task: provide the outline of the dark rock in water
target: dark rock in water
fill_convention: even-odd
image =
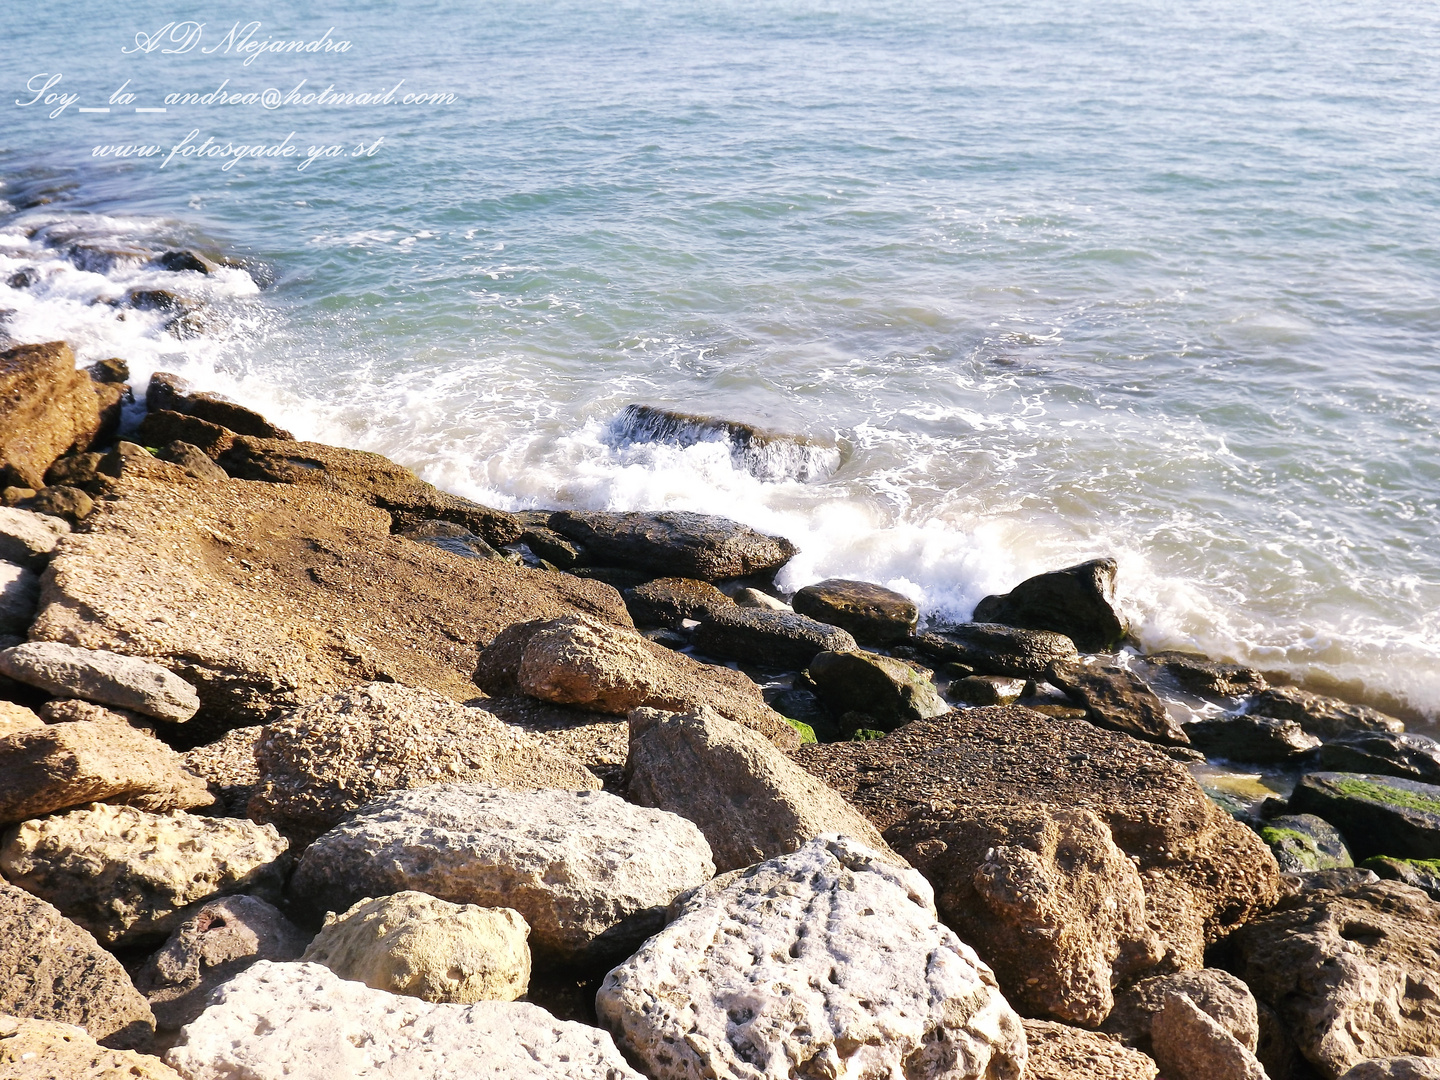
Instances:
[[[156,456],[161,460],[173,463],[181,467],[187,475],[199,480],[211,482],[223,482],[229,479],[228,475],[207,455],[197,446],[176,439],[163,447]]]
[[[1209,755],[1234,761],[1262,764],[1278,764],[1306,755],[1320,746],[1320,740],[1305,733],[1297,722],[1259,716],[1241,715],[1200,720],[1183,726],[1191,744]]]
[[[162,269],[172,272],[192,271],[207,275],[213,272],[217,267],[206,259],[191,251],[185,250],[170,250],[155,258],[154,263]]]
[[[567,538],[543,525],[536,525],[516,515],[525,529],[520,538],[521,542],[527,545],[536,556],[545,560],[560,570],[569,570],[583,560],[583,550]],[[545,512],[544,517],[547,522],[550,512]]]
[[[49,467],[45,475],[46,485],[63,485],[75,487],[81,487],[95,480],[98,466],[105,454],[91,452],[69,455],[59,459]]]
[[[972,676],[953,681],[947,689],[946,695],[950,700],[978,706],[1011,704],[1023,696],[1027,683],[1025,679],[1005,676]]]
[[[839,466],[842,456],[837,445],[827,440],[768,431],[753,425],[701,415],[683,413],[641,404],[631,404],[611,424],[612,437],[626,443],[656,442],[686,447],[708,442],[727,443],[734,465],[763,480],[797,479],[806,482],[827,476]]]
[[[1303,873],[1320,870],[1353,867],[1353,860],[1340,832],[1326,821],[1312,814],[1276,816],[1259,828],[1260,836],[1270,847],[1282,872],[1289,873]]]
[[[1383,879],[1398,881],[1424,891],[1434,899],[1440,900],[1440,860],[1410,860],[1378,856],[1364,860],[1363,867]]]
[[[128,292],[121,303],[139,310],[167,312],[186,312],[194,310],[199,306],[197,301],[179,295],[169,290],[157,289],[139,289]]]
[[[766,692],[765,696],[772,709],[789,719],[808,725],[814,732],[818,741],[825,742],[835,741],[844,737],[841,728],[815,693],[806,689],[793,688],[772,693]]]
[[[109,358],[98,361],[91,365],[89,371],[91,376],[97,383],[122,384],[128,383],[130,376],[128,363],[120,358]]]
[[[1127,669],[1113,665],[1069,663],[1051,664],[1049,679],[1088,710],[1088,719],[1093,723],[1149,741],[1165,744],[1188,745],[1190,741],[1183,728],[1168,716],[1164,704],[1142,680]]]
[[[183,413],[167,410],[147,412],[136,433],[136,438],[146,445],[159,447],[177,441],[185,442],[197,447],[213,459],[217,458],[232,447],[236,434],[225,427]]]
[[[75,357],[70,347],[62,342],[21,346],[0,352],[0,485],[37,490],[44,487],[44,473],[57,458],[73,451],[87,451],[101,429],[100,402],[93,379],[75,369]]]
[[[442,491],[420,480],[414,473],[380,455],[314,443],[239,436],[218,461],[231,477],[275,483],[318,486],[368,503],[390,513],[397,531],[434,519],[461,524],[496,548],[518,540],[523,530],[512,515]]]
[[[1292,811],[1318,815],[1340,830],[1354,855],[1363,859],[1377,854],[1414,859],[1440,859],[1440,786],[1375,774],[1321,772],[1304,775],[1290,798]]]
[[[484,539],[462,526],[444,520],[427,520],[399,534],[419,543],[424,543],[462,557],[505,560],[505,556],[486,543]]]
[[[74,525],[93,511],[94,503],[89,494],[79,488],[61,485],[42,488],[30,499],[25,502],[25,509],[62,518]]]
[[[860,643],[881,645],[906,639],[916,626],[918,614],[915,604],[903,595],[869,582],[840,579],[829,579],[800,589],[792,598],[791,607],[798,613],[846,630]]]
[[[1359,731],[1344,734],[1322,746],[1318,755],[1318,765],[1328,771],[1373,773],[1400,777],[1440,785],[1440,743],[1423,735],[1385,731]]]
[[[847,631],[796,614],[734,607],[719,610],[696,629],[693,641],[695,648],[706,655],[720,659],[732,659],[778,669],[804,670],[821,651],[855,651],[859,646]]]
[[[1144,656],[1144,661],[1171,676],[1180,687],[1191,692],[1210,699],[1238,697],[1266,690],[1267,683],[1260,671],[1240,665],[1216,661],[1202,655],[1173,651],[1163,651]]]
[[[1109,558],[1094,560],[1061,570],[1041,574],[1024,580],[1007,594],[986,596],[976,607],[972,617],[976,623],[998,623],[1028,629],[1051,631],[1068,636],[1081,651],[1100,652],[1116,645],[1127,634],[1128,624],[1114,606],[1115,561]]]
[[[1126,1044],[1153,1055],[1152,1022],[1164,1010],[1167,998],[1173,993],[1183,993],[1247,1049],[1254,1052],[1259,1042],[1260,1020],[1256,1001],[1244,983],[1228,972],[1212,968],[1155,976],[1140,981],[1115,993],[1115,1007],[1101,1025],[1101,1030],[1121,1037]]]
[[[1297,721],[1307,733],[1323,739],[1333,739],[1351,731],[1387,731],[1399,733],[1404,731],[1403,722],[1367,706],[1350,704],[1339,699],[1322,696],[1293,687],[1273,687],[1255,695],[1249,703],[1248,711],[1255,714]]]
[[[14,273],[7,279],[7,283],[10,288],[18,290],[30,288],[38,281],[40,276],[34,267],[26,267]]]
[[[715,612],[735,606],[731,599],[710,583],[688,578],[659,578],[626,590],[625,603],[638,627],[678,627],[682,620],[689,619],[702,621],[713,616]]]
[[[584,547],[594,562],[711,581],[773,571],[784,565],[797,551],[793,544],[783,538],[766,535],[723,517],[685,512],[639,513],[563,511],[551,516],[548,526]]]
[[[654,578],[653,573],[624,567],[606,566],[576,566],[567,571],[571,575],[607,584],[623,593],[627,590],[640,586]]]
[[[819,697],[834,711],[856,710],[866,714],[874,720],[869,726],[888,731],[912,721],[942,715],[950,710],[934,688],[927,670],[903,660],[856,650],[819,652],[810,663],[807,672],[816,686]]]
[[[1063,634],[1048,631],[1023,629],[996,623],[965,623],[946,626],[914,637],[916,645],[936,659],[960,663],[982,674],[1008,675],[1036,679],[1046,677],[1051,663],[1077,661],[1079,657],[1074,642]]]
[[[157,371],[153,373],[147,387],[145,403],[148,412],[168,411],[184,413],[184,403],[190,393],[190,385],[188,381],[173,373]]]

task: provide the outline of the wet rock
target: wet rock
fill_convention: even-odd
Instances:
[[[70,532],[70,524],[61,519],[11,507],[0,507],[0,559],[36,570],[43,569],[60,538]]]
[[[0,1014],[80,1025],[106,1045],[124,1048],[147,1044],[154,1032],[155,1020],[143,996],[135,989],[120,962],[100,947],[92,935],[61,915],[54,906],[16,886],[0,880]],[[0,1033],[0,1046],[5,1046],[5,1037]]]
[[[92,379],[99,383],[118,384],[127,384],[130,379],[130,370],[127,362],[121,358],[115,357],[99,360],[92,364],[88,370]]]
[[[738,606],[717,611],[697,628],[694,635],[695,648],[707,655],[721,659],[732,659],[780,669],[804,670],[821,651],[855,651],[859,646],[848,632],[795,613],[742,608]]]
[[[175,272],[193,271],[205,275],[213,273],[219,267],[193,251],[181,249],[167,251],[154,259],[155,264],[166,271]]]
[[[1424,735],[1377,730],[1349,732],[1324,744],[1317,755],[1317,764],[1326,771],[1369,773],[1395,776],[1431,784],[1440,784],[1440,743]]]
[[[626,590],[625,594],[626,604],[637,626],[652,627],[678,627],[682,620],[689,619],[703,621],[722,609],[734,606],[734,602],[711,583],[685,578],[660,578]]]
[[[1250,713],[1298,722],[1307,734],[1329,740],[1354,731],[1375,731],[1404,732],[1403,722],[1366,706],[1356,705],[1291,687],[1273,687],[1256,694],[1248,705]]]
[[[1262,839],[1270,846],[1282,873],[1306,873],[1314,871],[1350,867],[1354,865],[1351,855],[1339,831],[1324,820],[1312,814],[1275,816],[1259,828],[1259,832]]]
[[[130,289],[121,301],[122,305],[145,311],[172,312],[188,312],[196,310],[200,306],[198,301],[166,289]]]
[[[1317,815],[1340,830],[1355,858],[1383,855],[1423,859],[1440,858],[1440,786],[1381,775],[1319,772],[1304,775],[1290,798],[1291,811]]]
[[[600,781],[581,764],[479,709],[464,707],[432,691],[373,682],[337,692],[289,714],[263,730],[253,749],[260,776],[248,806],[250,819],[270,823],[301,843],[308,843],[358,809],[390,792],[441,783],[487,783],[513,788],[599,789]]]
[[[90,376],[75,369],[75,357],[69,346],[61,341],[44,344],[22,345],[0,352],[0,484],[38,490],[44,487],[44,474],[53,462],[68,452],[88,450],[101,425],[99,399]]]
[[[1091,810],[1044,807],[982,806],[922,808],[885,832],[887,840],[933,884],[939,916],[992,968],[1007,999],[1023,1012],[1095,1027],[1114,1006],[1111,987],[1154,968],[1165,952],[1160,941],[1148,927],[1146,895],[1139,870],[1115,844],[1109,829]]]
[[[733,465],[763,480],[794,479],[808,481],[829,475],[839,465],[841,457],[839,446],[827,439],[770,431],[751,424],[703,415],[685,413],[638,403],[627,406],[612,424],[613,434],[628,442],[658,442],[687,447],[700,443],[719,442],[728,445]]]
[[[41,728],[45,725],[40,716],[26,706],[0,699],[0,738],[28,730]],[[0,763],[0,776],[4,775],[4,766]],[[4,749],[0,749],[0,754],[4,753]]]
[[[158,454],[159,459],[178,465],[189,476],[200,481],[215,482],[223,482],[229,479],[228,475],[218,466],[198,446],[178,440],[174,440],[163,447]]]
[[[1006,705],[1016,702],[1024,693],[1027,683],[1024,679],[1001,676],[978,676],[972,675],[954,681],[947,687],[946,696],[951,700],[977,706]]]
[[[835,711],[857,710],[871,717],[873,726],[888,731],[911,721],[941,715],[951,710],[936,690],[926,670],[903,660],[856,650],[820,652],[811,660],[807,673],[815,685],[817,694]]]
[[[846,630],[860,643],[882,645],[906,639],[914,629],[918,620],[916,604],[902,594],[869,582],[841,579],[828,579],[798,590],[790,604],[797,613]]]
[[[215,800],[203,779],[185,769],[181,756],[155,738],[123,723],[64,722],[16,730],[0,739],[0,824],[9,824],[94,802],[128,803],[149,810],[193,809],[211,806]]]
[[[1167,1077],[1177,1080],[1269,1080],[1264,1069],[1251,1051],[1192,1001],[1185,993],[1168,994],[1163,1005],[1152,1021],[1152,1041],[1155,1059]]]
[[[80,1026],[49,1021],[0,1016],[0,1072],[9,1080],[164,1080],[182,1079],[158,1058],[130,1050],[109,1049],[99,1044]]]
[[[766,693],[772,708],[788,719],[798,721],[810,727],[820,741],[834,741],[843,737],[843,732],[815,693],[805,688],[792,688]]]
[[[582,546],[594,562],[712,581],[774,571],[786,563],[797,551],[788,540],[764,534],[722,517],[685,512],[638,513],[628,512],[562,511],[551,516],[548,526]]]
[[[1092,723],[1149,741],[1167,745],[1188,745],[1189,739],[1183,727],[1170,718],[1161,699],[1137,676],[1124,667],[1106,664],[1056,664],[1051,665],[1049,679],[1087,709],[1087,717]]]
[[[1365,860],[1363,867],[1383,880],[1393,880],[1422,890],[1436,900],[1440,900],[1440,860],[1413,860],[1376,856]]]
[[[1124,1046],[1106,1035],[1053,1022],[1027,1019],[1022,1022],[1027,1039],[1028,1057],[1025,1080],[1155,1080],[1157,1073],[1156,1064],[1144,1054]]]
[[[274,906],[252,895],[229,896],[207,902],[179,926],[160,950],[150,957],[135,975],[135,987],[146,996],[155,1015],[157,1030],[172,1033],[195,1019],[204,1009],[211,991],[260,960],[289,961],[299,959],[311,937],[292,923]]]
[[[622,1049],[656,1080],[696,1080],[715,1075],[784,1078],[803,1066],[812,1075],[1019,1079],[1025,1067],[1025,1039],[1020,1020],[1001,995],[991,973],[951,931],[936,922],[930,887],[914,870],[898,868],[850,838],[830,834],[705,888],[684,904],[678,917],[608,975],[596,999],[597,1014]]]
[[[9,562],[0,562],[0,634],[23,635],[32,621],[38,604],[40,589],[39,575],[33,571]]]
[[[1162,651],[1142,657],[1145,663],[1167,674],[1183,689],[1212,700],[1234,698],[1260,692],[1267,688],[1267,682],[1259,671],[1237,664],[1215,661],[1205,656],[1177,651]]]
[[[965,665],[974,673],[1005,675],[1031,679],[1047,678],[1050,663],[1078,661],[1079,657],[1073,641],[1064,635],[1047,631],[1021,629],[1000,624],[966,623],[945,626],[932,632],[916,635],[914,644],[937,660]]]
[[[505,560],[505,556],[487,543],[483,538],[461,525],[441,520],[428,520],[404,531],[400,535],[419,543],[423,543],[461,557],[495,560]]]
[[[1367,1060],[1355,1066],[1344,1074],[1341,1080],[1440,1080],[1440,1056],[1419,1057],[1407,1055],[1399,1057]]]
[[[799,745],[799,738],[791,727],[765,703],[759,687],[740,672],[701,663],[636,634],[581,616],[518,625],[501,634],[482,652],[475,682],[492,695],[520,692],[541,700],[621,716],[640,706],[682,713],[706,704],[724,716],[753,728],[785,750]]]
[[[726,872],[794,851],[820,833],[838,830],[885,854],[889,851],[877,830],[837,794],[811,776],[756,733],[703,706],[685,715],[638,708],[629,717],[630,743],[624,778],[628,798],[637,804],[670,811],[698,825],[710,846],[718,870]]]
[[[844,796],[884,831],[924,804],[1048,806],[1089,809],[1108,826],[1117,847],[1138,861],[1153,928],[1170,952],[1162,963],[1177,967],[1202,967],[1204,948],[1273,903],[1280,890],[1275,860],[1258,836],[1212,803],[1187,769],[1147,743],[1079,721],[1049,718],[1016,705],[959,710],[935,719],[913,722],[880,740],[809,745],[794,752],[795,760]]]
[[[747,587],[737,590],[732,598],[738,606],[763,610],[786,612],[793,611],[792,607],[776,597],[757,589]]]
[[[343,978],[362,982],[374,989],[410,996],[429,1002],[471,1003],[485,1000],[514,1001],[527,992],[532,962],[526,940],[530,929],[523,917],[513,909],[451,904],[420,892],[407,891],[362,901],[338,917],[331,917],[303,955],[304,961],[322,964]]]
[[[1282,899],[1274,911],[1239,929],[1229,944],[1235,953],[1235,970],[1260,1000],[1276,1010],[1304,1056],[1325,1077],[1333,1080],[1367,1058],[1432,1053],[1440,1043],[1440,905],[1417,889],[1384,880],[1346,893],[1309,893]]]
[[[399,530],[431,520],[442,520],[461,525],[484,538],[493,548],[519,540],[522,530],[514,516],[442,491],[420,480],[414,473],[377,454],[314,443],[241,436],[220,456],[219,463],[231,477],[279,484],[313,486],[354,498],[389,512]]]
[[[1287,873],[1282,876],[1284,892],[1295,894],[1311,892],[1348,892],[1362,885],[1370,884],[1382,879],[1371,870],[1353,867],[1345,867],[1295,873]]]
[[[152,410],[146,414],[136,432],[136,437],[146,445],[162,446],[179,441],[195,446],[214,460],[232,447],[237,435],[229,429],[201,418],[170,410]]]
[[[1103,1030],[1121,1037],[1128,1044],[1148,1054],[1153,1054],[1152,1025],[1156,1017],[1165,1010],[1168,998],[1181,993],[1247,1050],[1254,1052],[1260,1041],[1260,1017],[1256,1000],[1242,981],[1226,971],[1212,968],[1147,978],[1116,992],[1114,1009],[1102,1025]]]
[[[527,524],[519,540],[528,546],[534,555],[547,561],[560,570],[569,570],[581,562],[585,556],[582,548],[561,534],[543,525]],[[543,520],[548,521],[550,512],[545,512]]]
[[[49,818],[27,821],[6,832],[0,864],[6,879],[51,903],[106,945],[127,945],[167,935],[186,919],[188,906],[226,893],[250,891],[278,893],[288,865],[287,842],[271,827],[233,819],[205,818],[185,813],[153,814],[132,807],[98,804]]]
[[[1262,764],[1278,764],[1304,757],[1320,746],[1320,740],[1305,733],[1297,722],[1253,715],[1201,719],[1183,726],[1190,743],[1208,755],[1234,761]]]
[[[26,501],[26,508],[38,513],[64,519],[72,525],[87,517],[94,510],[94,503],[89,494],[78,488],[60,485],[43,487]]]
[[[190,719],[200,707],[194,688],[161,666],[138,658],[100,650],[82,649],[52,641],[35,641],[0,652],[0,673],[58,696],[73,697],[133,711],[178,724]]]
[[[212,1005],[187,1029],[165,1059],[189,1080],[231,1080],[240,1076],[263,1080],[322,1080],[369,1075],[395,1077],[483,1077],[498,1080],[646,1080],[626,1064],[608,1034],[590,1026],[556,1019],[538,1006],[520,1002],[483,1001],[468,1005],[426,1002],[414,997],[390,994],[340,977],[321,965],[309,963],[276,964],[263,960],[217,990]]]
[[[664,923],[664,907],[679,893],[709,880],[715,873],[709,849],[698,827],[674,814],[632,805],[598,791],[512,791],[484,785],[443,785],[404,792],[379,799],[308,847],[290,884],[293,898],[321,910],[344,911],[363,898],[414,889],[451,902],[517,909],[532,926],[531,945],[538,965],[603,963],[623,956]]]
[[[1100,559],[1025,579],[1008,594],[984,597],[976,607],[972,617],[976,623],[996,623],[1028,629],[1052,631],[1069,637],[1082,652],[1099,652],[1115,646],[1128,632],[1128,624],[1114,604],[1114,582],[1117,566],[1113,559]]]

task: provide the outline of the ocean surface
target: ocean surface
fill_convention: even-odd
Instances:
[[[276,2],[187,10],[149,1],[120,6],[62,2],[0,10],[0,331],[19,341],[70,340],[83,362],[120,355],[138,378],[166,369],[255,406],[299,435],[385,453],[454,492],[502,507],[680,508],[722,514],[792,538],[802,550],[779,580],[790,589],[830,575],[873,579],[914,596],[928,615],[964,619],[977,599],[1034,573],[1103,554],[1120,560],[1120,594],[1144,647],[1193,647],[1382,703],[1415,719],[1440,713],[1440,8],[1404,3],[1077,2],[735,3],[356,3],[302,16]],[[723,441],[658,442],[618,419],[631,403],[662,405],[834,441],[834,451],[744,459]],[[177,244],[241,261],[210,276],[157,270],[149,258]],[[123,302],[136,288],[166,288],[204,305],[183,322]],[[388,105],[303,99],[332,85],[334,95],[393,93]],[[208,139],[276,156],[186,156]],[[311,52],[244,51],[265,40],[315,42]],[[410,91],[454,99],[400,104]]]

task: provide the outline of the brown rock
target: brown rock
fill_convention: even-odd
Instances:
[[[1408,1056],[1366,1060],[1344,1074],[1341,1080],[1440,1080],[1440,1056],[1420,1057]]]
[[[1264,676],[1257,670],[1240,665],[1212,660],[1206,656],[1171,650],[1147,655],[1143,658],[1145,663],[1166,673],[1183,689],[1211,699],[1233,698],[1265,690],[1267,686]]]
[[[42,728],[44,724],[39,715],[25,706],[5,700],[0,700],[0,738],[30,729]]]
[[[1255,1051],[1259,1043],[1260,1027],[1257,1002],[1245,984],[1233,975],[1219,969],[1207,968],[1197,971],[1182,972],[1145,979],[1115,993],[1115,1007],[1103,1025],[1103,1030],[1119,1036],[1128,1044],[1149,1054],[1152,1050],[1151,1027],[1156,1016],[1165,1008],[1166,1001],[1172,994],[1183,994],[1249,1051]]]
[[[734,606],[734,601],[708,582],[685,578],[659,578],[625,591],[626,603],[638,627],[677,627],[683,619],[703,620],[720,609]]]
[[[86,451],[100,428],[100,402],[93,382],[85,372],[76,371],[74,352],[63,341],[44,344],[21,345],[0,353],[0,483],[37,490],[44,487],[44,473],[57,458],[72,450]]]
[[[197,446],[175,439],[160,450],[159,458],[179,466],[189,476],[200,481],[221,482],[229,479],[227,474],[218,466]]]
[[[1349,704],[1340,699],[1327,697],[1292,687],[1272,687],[1256,695],[1250,702],[1249,711],[1255,714],[1298,722],[1306,733],[1324,739],[1335,738],[1350,732],[1365,730],[1403,732],[1405,727],[1401,721],[1367,706]]]
[[[148,412],[135,434],[144,444],[152,446],[163,446],[176,441],[181,441],[195,446],[211,458],[217,458],[230,448],[237,437],[235,433],[222,426],[200,418],[168,410]]]
[[[883,830],[906,818],[917,807],[930,804],[1031,806],[1037,803],[1092,810],[1109,827],[1116,846],[1137,860],[1145,889],[1151,925],[1170,952],[1161,969],[1202,967],[1204,947],[1272,905],[1279,893],[1279,874],[1273,856],[1257,835],[1212,804],[1188,770],[1148,744],[1080,721],[1046,717],[1017,705],[967,709],[904,726],[885,738],[871,741],[806,745],[794,754],[797,761],[846,797]]]
[[[1123,667],[1106,664],[1055,663],[1051,665],[1049,679],[1088,710],[1087,719],[1100,726],[1164,745],[1189,745],[1189,739],[1182,726],[1169,717],[1163,702],[1141,679]]]
[[[9,1080],[183,1080],[159,1058],[129,1050],[109,1049],[97,1043],[82,1027],[51,1021],[0,1016],[0,1072]]]
[[[87,517],[94,510],[94,503],[89,494],[78,488],[60,485],[44,487],[25,503],[26,508],[38,513],[60,518],[74,524]]]
[[[217,790],[224,807],[224,816],[245,817],[248,811],[248,802],[260,780],[260,772],[256,757],[256,746],[264,730],[263,726],[255,726],[233,729],[214,742],[190,749],[183,756],[186,767],[203,778]],[[221,812],[217,806],[209,812],[215,815]]]
[[[798,613],[848,631],[859,643],[881,645],[903,640],[914,630],[918,620],[918,611],[915,604],[902,594],[869,582],[841,579],[828,579],[798,590],[790,605]]]
[[[1177,1080],[1268,1080],[1265,1070],[1251,1051],[1243,1046],[1234,1036],[1183,993],[1173,992],[1167,995],[1160,1011],[1152,1020],[1152,1039],[1155,1059],[1168,1077]]]
[[[1053,1022],[1027,1019],[1022,1021],[1029,1051],[1024,1080],[1156,1080],[1156,1064],[1142,1053],[1125,1047],[1105,1035]]]

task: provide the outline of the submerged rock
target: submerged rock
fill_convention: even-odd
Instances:
[[[823,651],[855,651],[859,646],[848,632],[796,613],[737,607],[716,611],[694,631],[693,641],[696,649],[708,656],[743,661],[771,668],[803,670]]]
[[[785,564],[796,552],[794,545],[784,538],[766,535],[722,517],[685,512],[634,512],[563,511],[550,516],[549,527],[584,547],[592,562],[712,581],[774,571]]]
[[[1440,858],[1440,785],[1431,785],[1379,774],[1311,773],[1301,778],[1290,799],[1292,811],[1317,815],[1340,830],[1354,855],[1359,858],[1380,855],[1425,859]]]
[[[869,582],[843,579],[828,579],[798,590],[790,604],[797,613],[846,630],[860,643],[878,645],[905,640],[914,629],[918,620],[918,611],[914,602],[902,594]]]
[[[1324,739],[1332,739],[1354,731],[1375,731],[1404,732],[1403,722],[1367,706],[1349,704],[1339,699],[1322,696],[1293,687],[1273,687],[1256,694],[1247,707],[1252,714],[1297,721],[1308,734]]]
[[[871,718],[868,726],[889,730],[912,721],[942,715],[950,710],[933,685],[926,670],[901,659],[855,650],[821,652],[811,660],[807,673],[815,685],[817,694],[837,713],[855,710]]]
[[[671,410],[643,404],[630,404],[612,423],[612,436],[627,442],[659,442],[684,447],[713,442],[727,444],[734,465],[764,480],[794,479],[808,481],[828,476],[841,462],[839,446],[829,440],[770,431],[752,424]]]
[[[978,673],[1012,676],[1030,679],[1046,679],[1051,664],[1074,662],[1080,660],[1074,642],[1063,634],[1040,630],[1029,630],[991,623],[948,624],[939,629],[915,636],[915,645],[937,660],[962,664]]]
[[[976,623],[998,623],[1027,629],[1052,631],[1069,637],[1080,650],[1087,652],[1103,651],[1119,643],[1128,631],[1128,623],[1115,607],[1114,582],[1117,566],[1113,559],[1098,559],[1061,570],[1040,574],[1023,581],[1007,594],[984,597],[976,607],[972,617]]]

